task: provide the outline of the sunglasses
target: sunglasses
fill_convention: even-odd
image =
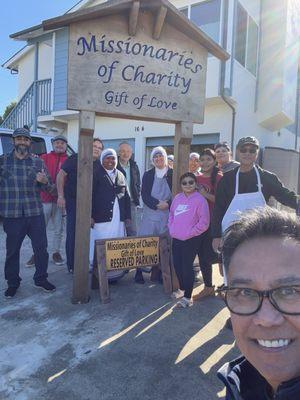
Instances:
[[[182,180],[181,185],[185,186],[188,185],[194,185],[195,183],[195,181],[194,180],[191,180],[187,181],[183,181]]]
[[[240,153],[246,154],[245,153],[255,154],[257,151],[257,149],[255,148],[243,148],[243,147],[239,149]]]

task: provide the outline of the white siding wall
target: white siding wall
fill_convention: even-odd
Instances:
[[[52,78],[53,68],[53,47],[48,44],[41,43],[39,46],[39,65],[38,78],[39,80],[48,79]]]
[[[34,49],[32,49],[20,60],[19,65],[18,87],[18,100],[21,98],[33,82],[34,78]]]

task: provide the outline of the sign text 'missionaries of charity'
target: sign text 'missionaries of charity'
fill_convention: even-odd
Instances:
[[[206,73],[206,63],[207,51],[172,27],[166,24],[160,42],[152,38],[153,18],[151,14],[144,13],[141,17],[141,24],[144,29],[139,29],[136,36],[128,37],[128,23],[126,18],[119,15],[111,16],[107,18],[76,23],[70,26],[69,67],[68,98],[68,108],[110,114],[116,114],[174,121],[188,121],[201,122],[203,117],[204,92]]]
[[[159,237],[141,237],[141,238],[113,240],[108,240],[105,242],[106,260],[106,264],[107,270],[129,269],[139,267],[155,265],[159,263]]]

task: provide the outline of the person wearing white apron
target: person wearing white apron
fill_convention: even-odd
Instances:
[[[230,225],[230,224],[237,220],[241,217],[242,213],[248,210],[253,209],[259,207],[265,207],[266,203],[264,196],[261,189],[261,181],[259,173],[255,165],[254,168],[257,177],[257,181],[258,191],[251,193],[239,193],[239,177],[240,169],[239,167],[236,176],[235,194],[223,218],[222,223],[222,234]]]
[[[237,147],[237,152],[240,162],[240,167],[225,173],[217,188],[215,206],[213,212],[212,225],[213,249],[218,252],[221,241],[221,237],[230,224],[239,219],[241,214],[245,211],[259,207],[264,207],[272,195],[280,203],[295,209],[297,206],[297,195],[293,192],[284,187],[276,175],[255,165],[258,156],[259,146],[259,141],[254,137],[244,137],[239,140]]]

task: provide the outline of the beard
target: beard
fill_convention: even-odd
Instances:
[[[19,144],[21,145],[16,145],[15,148],[16,152],[23,156],[29,154],[29,150],[30,146],[23,145]]]

